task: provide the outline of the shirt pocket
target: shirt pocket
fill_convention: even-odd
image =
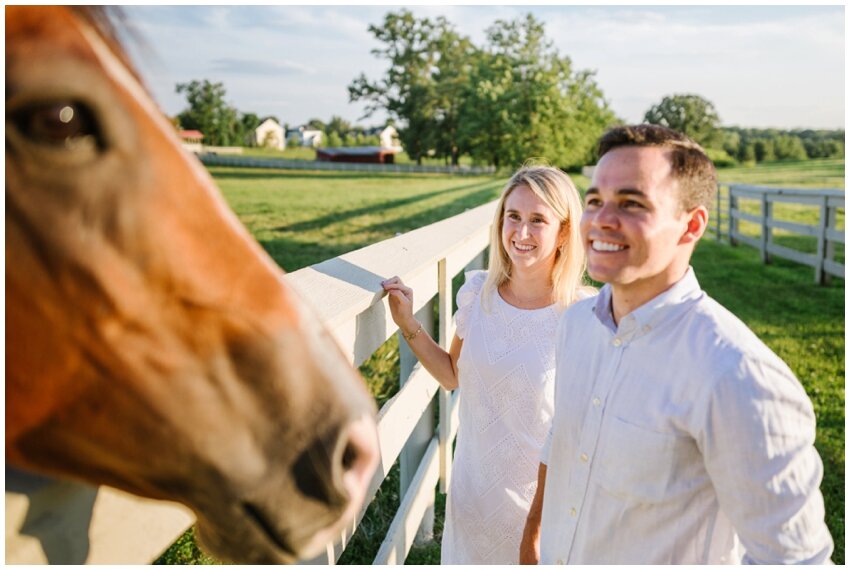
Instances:
[[[598,458],[592,475],[595,481],[610,494],[631,503],[660,503],[672,499],[679,494],[690,484],[681,478],[680,465],[684,455],[690,455],[689,439],[678,435],[662,433],[632,424],[615,417],[608,423],[599,444]]]

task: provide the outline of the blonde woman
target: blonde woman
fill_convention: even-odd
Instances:
[[[593,290],[582,285],[585,264],[584,249],[579,233],[581,200],[570,178],[555,167],[527,166],[514,173],[501,194],[491,231],[489,270],[469,272],[458,293],[457,330],[448,353],[435,343],[412,314],[413,292],[396,276],[384,282],[393,318],[416,356],[445,389],[461,389],[459,428],[443,533],[441,564],[516,564],[525,521],[536,487],[540,451],[550,426],[553,409],[555,366],[555,333],[560,312],[574,301],[592,294]]]

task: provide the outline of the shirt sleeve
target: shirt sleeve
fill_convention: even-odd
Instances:
[[[548,466],[552,442],[553,432],[551,424],[543,445],[541,449],[539,461],[541,463]]]
[[[823,473],[822,462],[814,446],[815,418],[811,402],[792,372],[781,362],[773,363],[761,358],[741,356],[739,361],[731,364],[713,387],[705,410],[704,431],[698,439],[709,475],[716,490],[721,509],[730,519],[746,551],[744,563],[768,564],[809,563],[818,564],[829,563],[834,544],[826,524],[823,498],[819,488]]]
[[[465,282],[459,289],[457,295],[457,301],[458,309],[455,316],[456,320],[456,334],[461,339],[465,338],[467,333],[475,300],[479,298],[485,280],[488,272],[480,270],[476,270],[465,273]]]

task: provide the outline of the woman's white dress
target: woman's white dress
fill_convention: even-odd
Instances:
[[[553,410],[555,369],[554,340],[559,314],[554,305],[532,311],[510,306],[493,290],[489,313],[483,310],[480,299],[486,271],[467,272],[465,284],[458,290],[457,333],[463,343],[458,365],[460,399],[459,426],[447,504],[441,554],[442,564],[517,564],[521,539],[528,510],[536,489],[540,452],[550,426]]]

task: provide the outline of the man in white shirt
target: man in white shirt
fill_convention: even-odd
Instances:
[[[541,459],[538,488],[527,522],[520,553],[521,563],[619,564],[828,563],[834,545],[825,523],[823,499],[819,489],[824,467],[814,447],[815,419],[811,402],[790,369],[739,320],[702,291],[689,263],[693,249],[704,232],[716,186],[716,171],[702,149],[694,141],[661,126],[640,125],[612,129],[599,140],[599,160],[586,196],[581,226],[590,277],[606,284],[597,297],[575,303],[564,314],[559,325],[556,354],[557,370],[554,421]]]

